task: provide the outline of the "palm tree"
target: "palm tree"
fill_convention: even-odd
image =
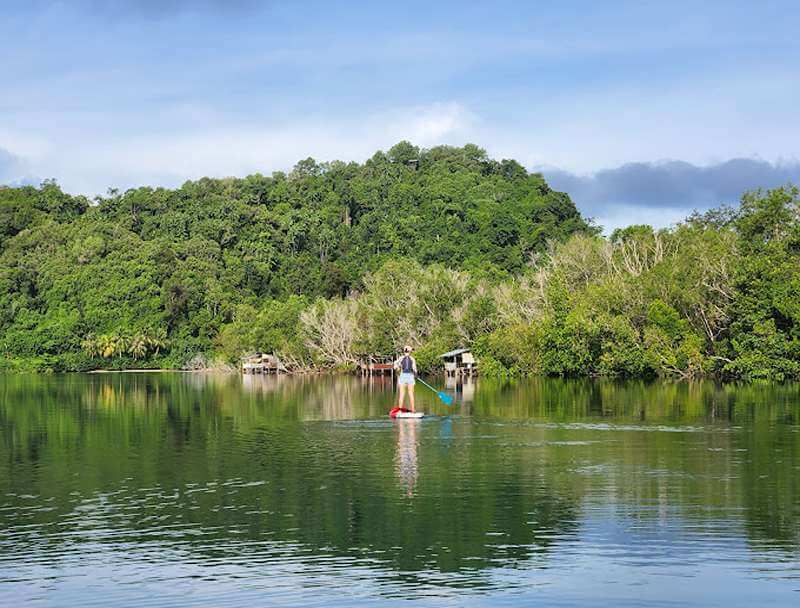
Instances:
[[[92,358],[94,358],[100,354],[100,350],[99,348],[98,341],[92,334],[88,334],[84,339],[81,344],[82,349]]]
[[[148,350],[148,343],[146,335],[139,333],[131,337],[128,347],[128,352],[132,355],[135,360],[146,355]]]
[[[153,332],[145,334],[145,339],[149,348],[153,350],[155,355],[159,354],[161,348],[165,348],[167,344],[166,333],[162,327]]]
[[[110,358],[114,355],[116,347],[115,338],[108,334],[100,335],[97,340],[99,354],[104,358]]]
[[[122,355],[129,351],[130,340],[127,336],[123,335],[116,335],[115,338],[115,344],[114,355]]]

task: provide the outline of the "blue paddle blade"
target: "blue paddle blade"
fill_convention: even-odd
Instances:
[[[449,406],[453,404],[453,400],[452,396],[448,395],[448,394],[441,391],[440,390],[437,394],[441,401],[445,404]]]

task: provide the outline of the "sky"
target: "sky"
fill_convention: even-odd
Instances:
[[[800,181],[800,5],[795,1],[615,2],[525,1],[286,2],[245,0],[4,0],[0,21],[0,183],[19,184],[54,178],[67,192],[95,195],[141,185],[176,186],[202,176],[241,176],[289,169],[301,158],[361,160],[404,139],[420,146],[478,144],[494,158],[514,158],[572,196],[581,211],[608,229],[632,223],[668,226],[695,210],[737,201],[743,190]]]

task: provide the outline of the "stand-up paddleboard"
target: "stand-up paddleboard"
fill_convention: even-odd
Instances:
[[[412,412],[405,408],[394,407],[389,414],[391,418],[422,418],[425,414],[421,412]]]

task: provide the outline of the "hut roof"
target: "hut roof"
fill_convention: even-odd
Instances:
[[[460,348],[441,354],[439,358],[447,358],[454,357],[459,355],[471,351],[467,348]]]

